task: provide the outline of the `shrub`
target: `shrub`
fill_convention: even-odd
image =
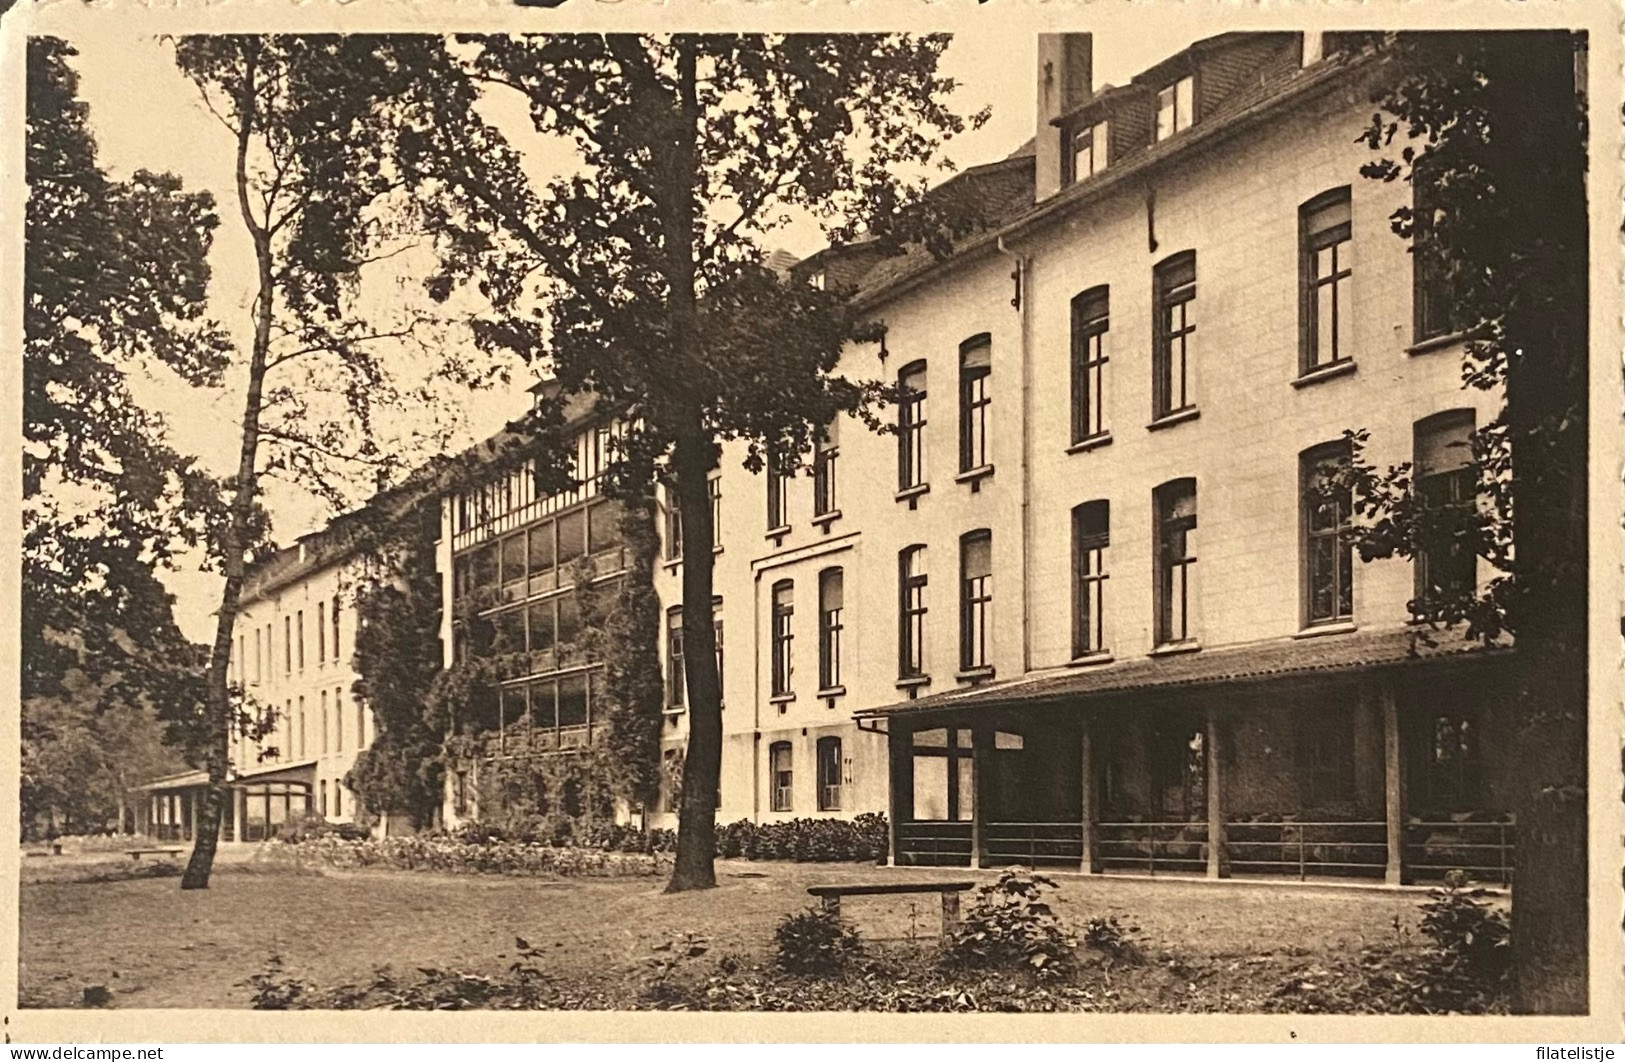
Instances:
[[[1138,932],[1137,926],[1122,926],[1114,916],[1092,918],[1086,923],[1083,938],[1083,945],[1104,953],[1114,960],[1137,964],[1144,957],[1134,937]]]
[[[1480,1002],[1487,994],[1493,994],[1504,981],[1510,968],[1510,927],[1506,915],[1486,901],[1487,890],[1470,887],[1466,873],[1454,869],[1446,874],[1442,886],[1429,891],[1429,899],[1422,904],[1421,932],[1432,942],[1430,981],[1444,1003],[1454,1009]]]
[[[855,928],[843,923],[836,913],[818,907],[803,912],[784,916],[775,930],[776,959],[778,967],[786,972],[821,976],[839,973],[850,959],[861,953],[861,940]]]
[[[1071,939],[1046,899],[1057,887],[1050,878],[1011,868],[1002,872],[997,880],[978,889],[975,902],[949,942],[949,957],[958,963],[972,967],[1026,967],[1042,977],[1058,976],[1074,964],[1076,942]]]

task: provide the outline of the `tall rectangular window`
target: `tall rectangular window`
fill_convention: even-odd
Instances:
[[[769,748],[771,794],[770,801],[771,810],[777,812],[787,812],[792,810],[793,784],[792,747],[789,742],[775,742]]]
[[[336,593],[332,599],[330,611],[333,657],[336,664],[341,660],[340,648],[340,597]]]
[[[926,483],[926,463],[925,442],[927,379],[926,362],[920,361],[904,367],[900,372],[898,380],[899,420],[898,424],[899,466],[899,490],[906,490]]]
[[[1318,196],[1300,208],[1301,345],[1300,372],[1305,374],[1351,360],[1353,353],[1353,319],[1350,300],[1352,261],[1350,189],[1346,186]]]
[[[925,569],[925,546],[917,545],[904,549],[899,556],[899,618],[900,622],[899,643],[899,674],[903,679],[924,677],[924,647],[927,577]]]
[[[1417,603],[1425,608],[1463,599],[1476,592],[1476,549],[1473,543],[1479,516],[1476,502],[1478,473],[1471,446],[1476,420],[1473,409],[1460,409],[1436,414],[1416,423],[1414,431],[1415,492],[1423,510],[1421,548],[1415,558]]]
[[[778,454],[770,452],[767,459],[766,476],[766,513],[768,532],[772,532],[789,526],[787,503],[788,484],[791,473],[781,467],[781,459]]]
[[[361,749],[365,748],[367,744],[365,718],[365,707],[358,702],[356,706],[356,748]]]
[[[1106,430],[1104,415],[1104,372],[1108,360],[1105,345],[1109,324],[1109,288],[1103,285],[1086,290],[1072,300],[1071,340],[1072,442],[1076,444],[1104,434]]]
[[[843,757],[841,738],[832,736],[819,738],[816,744],[818,799],[818,811],[837,811],[842,809]]]
[[[962,672],[989,667],[991,638],[990,629],[992,591],[991,548],[991,531],[979,530],[968,533],[961,538],[960,663]]]
[[[263,664],[262,638],[260,630],[256,624],[255,633],[254,674],[254,682],[258,684],[262,682],[264,669]]]
[[[1346,443],[1335,443],[1305,451],[1300,458],[1300,477],[1305,593],[1305,625],[1348,621],[1353,615],[1353,552],[1350,532],[1351,498],[1347,487],[1337,484],[1338,474],[1349,462],[1349,451]]]
[[[665,517],[664,554],[666,560],[676,560],[682,558],[683,548],[683,539],[682,516],[678,498],[675,489],[668,488],[665,493]]]
[[[291,675],[293,670],[293,650],[292,617],[284,615],[284,656],[285,674]]]
[[[1197,526],[1196,481],[1188,477],[1160,485],[1154,492],[1154,507],[1156,515],[1156,642],[1161,645],[1193,640],[1196,630],[1192,606],[1193,570],[1196,559],[1194,548],[1194,532]]]
[[[306,726],[306,711],[303,696],[298,699],[298,711],[296,727],[296,740],[299,758],[304,759],[307,755]]]
[[[298,669],[303,672],[305,665],[305,645],[304,610],[300,609],[296,614],[296,656]]]
[[[1194,407],[1191,358],[1194,353],[1194,322],[1193,303],[1196,291],[1196,260],[1194,251],[1186,251],[1165,260],[1154,270],[1154,295],[1155,317],[1153,358],[1154,366],[1154,417],[1161,418]]]
[[[317,603],[316,623],[316,629],[318,653],[317,658],[319,664],[325,663],[327,655],[326,628],[326,604],[324,600]]]
[[[335,689],[333,696],[333,717],[335,736],[335,752],[342,752],[344,748],[344,715],[341,689]]]
[[[1163,87],[1157,94],[1157,112],[1155,132],[1156,141],[1160,142],[1189,127],[1194,122],[1194,77],[1188,75],[1174,83]]]
[[[327,690],[322,690],[320,696],[320,738],[319,749],[321,754],[326,755],[329,751],[329,711]]]
[[[1067,178],[1069,182],[1080,181],[1106,168],[1108,161],[1108,122],[1101,121],[1095,123],[1074,128],[1070,135]]]
[[[960,350],[960,472],[967,472],[987,467],[991,463],[988,437],[990,397],[991,341],[990,336],[982,335],[965,341]]]
[[[1458,309],[1451,288],[1449,264],[1437,234],[1441,197],[1434,187],[1435,175],[1425,164],[1414,169],[1412,175],[1413,202],[1412,207],[1411,248],[1413,279],[1413,317],[1414,341],[1418,343],[1466,330],[1465,314]]]
[[[1074,588],[1073,607],[1073,656],[1077,658],[1105,652],[1104,591],[1107,578],[1106,553],[1109,542],[1109,502],[1102,500],[1085,503],[1074,508],[1072,515]]]
[[[838,417],[825,427],[824,435],[815,446],[813,473],[814,483],[814,517],[826,516],[838,512],[837,491],[837,462],[839,454],[838,427],[839,421]]]
[[[681,606],[667,610],[667,669],[666,682],[668,707],[681,708],[685,702],[686,677],[684,667],[683,634],[683,619]]]
[[[843,573],[841,568],[829,568],[819,574],[819,690],[832,690],[841,687],[842,681],[843,588]]]
[[[771,602],[771,692],[773,696],[789,696],[792,692],[793,632],[792,628],[793,612],[793,584],[789,579],[773,584]]]

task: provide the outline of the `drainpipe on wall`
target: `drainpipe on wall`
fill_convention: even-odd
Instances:
[[[753,574],[752,590],[753,654],[752,704],[753,708],[753,736],[751,766],[752,794],[751,823],[760,823],[760,745],[761,735],[760,708],[760,590],[761,570]]]
[[[1031,257],[1018,254],[1007,247],[1001,234],[997,239],[997,251],[1013,260],[1017,282],[1016,307],[1020,317],[1021,446],[1020,452],[1021,572],[1020,584],[1021,592],[1022,671],[1026,673],[1032,669],[1032,637],[1030,580],[1032,468],[1032,338]]]

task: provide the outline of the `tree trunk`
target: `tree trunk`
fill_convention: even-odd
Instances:
[[[684,764],[676,862],[667,893],[715,887],[715,822],[721,760],[721,714],[712,607],[714,558],[710,545],[714,539],[707,479],[717,460],[717,447],[697,402],[681,402],[672,462],[678,502],[685,531],[682,604],[685,677],[688,692],[689,738]],[[698,214],[694,190],[698,117],[695,41],[680,35],[674,42],[678,50],[678,97],[670,115],[670,151],[662,150],[660,206],[667,261],[668,303],[672,350],[677,366],[700,364],[697,320],[695,227]]]
[[[1509,171],[1530,173],[1532,187],[1506,189],[1531,207],[1506,246],[1529,249],[1543,290],[1506,321],[1509,357],[1506,400],[1512,443],[1516,596],[1512,604],[1518,665],[1515,699],[1517,761],[1521,766],[1516,805],[1517,838],[1512,896],[1514,1010],[1524,1013],[1584,1013],[1588,1010],[1587,651],[1587,509],[1588,293],[1585,151],[1579,125],[1564,122],[1569,99],[1539,95],[1537,104],[1510,108],[1516,120],[1495,131],[1507,146]],[[1573,55],[1568,34],[1552,34],[1520,56],[1516,83],[1572,94]]]
[[[236,488],[223,538],[225,581],[207,678],[206,706],[209,736],[202,755],[208,779],[201,812],[194,826],[194,846],[180,884],[183,890],[207,888],[219,839],[234,720],[227,674],[245,570],[244,558],[256,491],[256,466],[262,393],[270,340],[275,286],[269,233],[254,218],[249,202],[248,149],[254,126],[256,83],[254,54],[250,49],[245,56],[246,68],[238,102],[236,180],[241,216],[254,241],[258,270],[258,289],[255,306],[255,328],[244,411]]]

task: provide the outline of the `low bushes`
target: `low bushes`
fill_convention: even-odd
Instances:
[[[475,844],[444,836],[391,838],[350,842],[332,835],[292,843],[267,845],[263,850],[268,857],[303,864],[317,863],[341,869],[375,868],[475,874],[535,875],[567,877],[614,877],[659,875],[669,869],[670,860],[654,854],[494,840]]]
[[[759,824],[741,820],[717,827],[716,854],[722,858],[808,862],[876,862],[887,851],[888,829],[885,815],[865,812],[851,820],[802,818],[784,822]],[[471,822],[429,836],[463,844],[480,845],[506,843],[592,849],[628,853],[661,854],[676,851],[677,831],[660,828],[645,830],[630,826],[549,817],[493,823]]]
[[[797,819],[780,823],[757,824],[742,820],[720,827],[717,832],[717,855],[723,858],[743,858],[753,860],[787,860],[799,862],[874,862],[887,851],[888,839],[887,821],[884,815],[865,812],[851,820],[829,819]]]

